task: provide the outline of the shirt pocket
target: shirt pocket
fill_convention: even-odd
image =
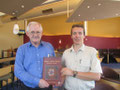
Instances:
[[[74,60],[74,58],[67,58],[69,57],[65,58],[65,63],[66,67],[70,68],[71,69],[75,69],[73,68],[77,65],[76,64]]]
[[[54,56],[52,49],[46,49],[46,53],[45,51],[47,57],[51,57]]]
[[[90,60],[87,58],[83,58],[82,60],[81,58],[81,63],[79,65],[79,71],[86,72],[90,71]]]

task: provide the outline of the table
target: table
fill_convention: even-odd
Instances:
[[[0,59],[0,63],[11,61],[15,61],[15,57],[8,57],[10,58],[6,58]]]

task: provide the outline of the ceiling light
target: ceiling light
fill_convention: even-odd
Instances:
[[[90,8],[90,6],[87,6],[87,8]]]
[[[98,6],[101,6],[101,3],[99,3]]]
[[[5,13],[0,12],[0,16],[6,15],[5,14]]]
[[[117,17],[119,14],[116,14]]]
[[[80,14],[77,16],[82,16]]]
[[[12,14],[15,15],[14,11]]]
[[[14,24],[13,31],[14,34],[18,34],[19,32],[19,25],[18,24]]]
[[[24,5],[21,5],[21,8],[24,8]]]

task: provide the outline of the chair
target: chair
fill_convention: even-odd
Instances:
[[[119,80],[119,74],[111,68],[106,66],[104,66],[102,67],[103,73],[102,77],[105,78],[114,79],[115,80]]]
[[[1,54],[2,58],[4,58],[12,57],[16,56],[16,49],[8,49],[6,50],[2,50],[2,56]]]
[[[21,90],[21,84],[22,84],[20,80],[16,77],[15,78],[14,71],[14,67],[16,66],[12,65],[11,66],[11,72],[13,76],[12,80],[13,84],[14,87],[16,87],[16,88]],[[13,89],[14,89],[14,88],[13,88]]]
[[[94,90],[117,90],[115,88],[109,85],[102,82],[98,82],[95,84],[95,88],[91,89]]]
[[[1,82],[0,88],[4,87],[3,86],[3,82],[4,80],[7,84],[8,85],[8,79],[9,79],[13,80],[12,79],[11,66],[5,66],[7,67],[0,68],[0,84]],[[7,88],[7,90],[8,90],[8,86]]]

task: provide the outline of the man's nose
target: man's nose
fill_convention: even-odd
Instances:
[[[37,36],[39,34],[36,32],[35,31],[34,36]]]
[[[76,37],[79,37],[79,35],[80,34],[76,33]]]

